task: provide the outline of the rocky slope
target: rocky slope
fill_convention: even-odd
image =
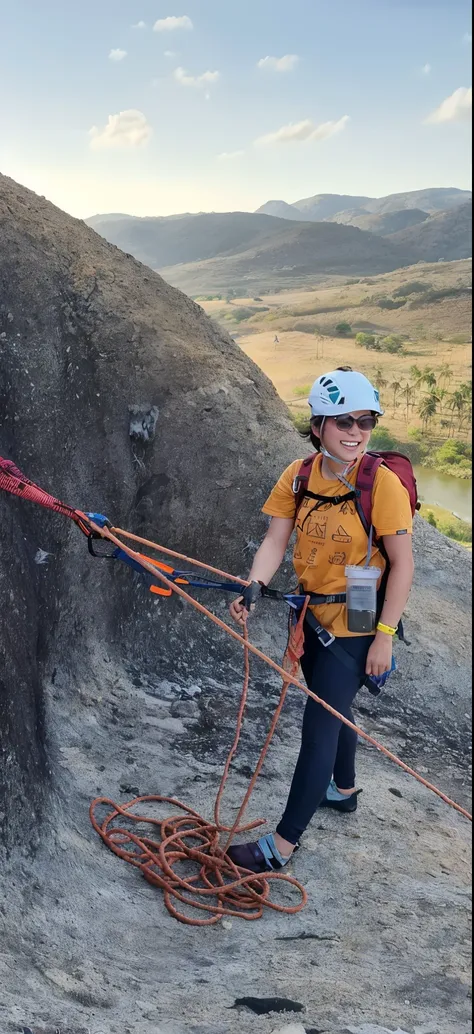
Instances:
[[[179,601],[155,601],[135,574],[89,557],[83,538],[72,524],[17,499],[0,496],[1,547],[0,582],[0,793],[2,878],[0,884],[0,1028],[4,1033],[98,1034],[273,1034],[298,1020],[297,1033],[402,1030],[410,1034],[465,1034],[470,1030],[468,922],[470,829],[463,819],[369,748],[361,751],[358,780],[364,789],[358,813],[346,821],[326,813],[314,821],[293,868],[309,892],[309,907],[294,917],[270,913],[254,925],[238,921],[205,930],[179,925],[166,912],[159,892],[102,847],[89,825],[88,804],[98,792],[123,801],[138,792],[176,795],[209,817],[233,728],[241,680],[242,653]],[[117,523],[243,575],[264,526],[258,508],[278,472],[303,449],[271,384],[195,304],[85,227],[10,180],[0,179],[0,454],[10,456],[35,480],[72,504],[105,512]],[[400,670],[379,703],[361,693],[358,721],[463,803],[469,789],[469,555],[418,519],[416,583],[406,617],[412,646],[398,648]],[[248,813],[276,822],[298,749],[302,700],[295,691],[291,697]],[[272,711],[279,682],[255,663],[245,731],[224,806],[229,817],[240,800]],[[252,637],[274,657],[282,655],[285,613],[269,603],[252,621]],[[148,428],[157,423],[147,439],[137,435],[137,408]],[[272,1012],[275,996],[284,999],[285,1014]],[[280,584],[289,584],[290,573],[284,566]]]
[[[407,209],[378,213],[361,212],[357,209],[339,212],[331,220],[346,225],[351,225],[381,236],[386,236],[422,223],[429,218],[429,214],[419,209]]]
[[[387,239],[415,253],[420,260],[427,261],[436,261],[442,259],[447,261],[472,257],[472,202],[471,201],[448,211],[433,215],[426,221],[391,234]]]
[[[192,554],[221,559],[222,566],[245,567],[245,536],[252,538],[262,526],[257,509],[282,461],[273,448],[276,440],[289,458],[293,431],[272,385],[230,339],[208,320],[201,308],[85,226],[3,177],[0,190],[1,218],[0,301],[1,339],[0,400],[2,412],[0,454],[12,458],[29,476],[76,506],[114,513],[114,520],[151,532]],[[2,729],[12,750],[2,753],[2,785],[8,811],[0,807],[7,843],[21,819],[30,825],[32,817],[28,784],[39,792],[46,764],[42,753],[45,737],[41,677],[59,664],[72,672],[86,664],[94,642],[104,639],[129,662],[144,662],[153,670],[164,668],[174,648],[156,640],[148,643],[136,586],[118,576],[117,590],[110,599],[111,573],[105,564],[90,565],[81,537],[66,522],[2,494],[3,562],[0,569],[2,622],[7,637],[1,682],[10,688],[1,696]],[[147,413],[157,407],[156,435],[148,442],[132,436],[130,406]],[[49,565],[34,564],[38,547],[53,554]],[[144,602],[148,615],[154,612],[153,600]],[[236,507],[242,532],[236,536]],[[8,805],[20,791],[21,804]],[[179,626],[179,606],[173,609]]]

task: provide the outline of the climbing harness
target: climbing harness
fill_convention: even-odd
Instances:
[[[304,647],[303,620],[313,621],[309,608],[315,595],[285,594],[265,588],[264,596],[286,601],[294,613],[285,658],[280,666],[249,641],[246,621],[241,635],[188,593],[182,586],[212,587],[240,593],[250,583],[125,530],[113,527],[104,515],[75,509],[64,504],[25,477],[12,462],[0,458],[0,489],[71,518],[88,538],[89,549],[93,554],[121,560],[146,575],[150,588],[174,593],[187,601],[240,644],[244,651],[244,682],[238,711],[235,736],[226,761],[215,803],[213,823],[202,817],[193,809],[173,798],[156,795],[138,797],[120,806],[107,797],[99,797],[90,805],[90,816],[93,827],[104,842],[116,855],[138,868],[149,882],[163,889],[166,908],[179,921],[193,925],[212,925],[226,916],[237,916],[248,920],[261,918],[265,907],[291,915],[300,911],[307,902],[307,894],[300,882],[288,873],[272,872],[259,875],[236,866],[228,856],[227,851],[234,837],[263,824],[263,819],[242,825],[246,809],[264,762],[290,686],[294,685],[462,815],[472,821],[470,813],[448,797],[376,740],[319,697],[297,678],[299,663]],[[259,658],[282,677],[280,696],[254,772],[233,824],[222,824],[220,810],[231,764],[238,746],[248,694],[250,653]],[[126,543],[126,539],[215,574],[225,581],[209,582],[192,577],[133,549]],[[270,898],[273,881],[282,881],[297,890],[299,900],[293,905],[278,903]],[[141,804],[169,804],[180,813],[164,819],[141,814]],[[190,859],[198,866],[197,874],[190,876],[178,873],[179,864]],[[112,553],[95,553],[99,539],[115,547]],[[334,638],[320,625],[318,633],[334,649]],[[207,916],[199,919],[189,913],[191,908],[204,911]],[[145,824],[152,827],[152,835],[142,832]],[[106,808],[106,815],[98,816],[99,810]]]

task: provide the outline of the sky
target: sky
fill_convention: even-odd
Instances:
[[[253,210],[272,198],[290,202],[322,192],[376,196],[434,186],[470,188],[471,44],[470,4],[464,0],[175,0],[27,0],[4,0],[0,13],[3,100],[0,110],[0,170],[81,219],[97,213],[119,212],[142,216],[204,211]]]

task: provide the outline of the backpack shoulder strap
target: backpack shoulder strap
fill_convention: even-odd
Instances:
[[[309,480],[314,463],[318,454],[315,452],[302,461],[298,473],[294,479],[292,487],[295,498],[295,519],[296,517],[308,487]]]
[[[356,506],[358,514],[365,530],[368,536],[372,523],[372,495],[374,482],[376,473],[383,461],[383,456],[374,452],[367,452],[364,456],[360,464],[357,476],[356,487]]]

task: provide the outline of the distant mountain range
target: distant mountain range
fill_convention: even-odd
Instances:
[[[353,216],[372,214],[378,215],[410,209],[416,209],[425,214],[431,214],[453,208],[472,199],[472,192],[457,188],[428,188],[423,190],[392,194],[379,198],[334,194],[321,194],[289,204],[284,201],[269,201],[256,211],[261,213],[295,221],[327,221],[342,213]],[[340,218],[335,221],[348,222],[348,219]]]
[[[432,189],[375,199],[338,195],[321,195],[299,202],[297,207],[273,201],[258,212],[206,213],[165,217],[135,217],[117,214],[97,215],[85,221],[110,242],[163,274],[168,281],[191,294],[225,291],[238,285],[259,292],[282,281],[300,283],[314,276],[334,275],[373,275],[418,262],[471,257],[472,196],[466,190]],[[274,205],[282,205],[293,214],[291,218],[267,211]],[[435,208],[443,203],[443,211]]]

